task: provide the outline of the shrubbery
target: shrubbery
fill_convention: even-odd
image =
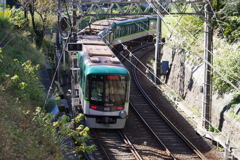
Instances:
[[[228,92],[235,92],[240,85],[239,81],[240,73],[240,40],[240,17],[239,19],[240,11],[240,3],[235,3],[226,4],[221,11],[217,14],[218,20],[217,22],[215,18],[212,22],[214,26],[213,51],[212,55],[213,57],[213,89],[221,95],[222,94]],[[170,33],[163,31],[170,34],[165,37],[171,37],[170,42],[167,42],[172,44],[171,47],[176,48],[182,49],[196,55],[195,61],[199,61],[199,57],[201,57],[201,63],[203,62],[204,46],[204,22],[199,16],[185,15],[176,17],[175,21],[168,19],[171,26],[175,26]],[[180,23],[177,26],[176,22]]]
[[[45,66],[45,58],[44,54],[41,50],[37,50],[35,45],[28,38],[34,39],[34,33],[24,23],[21,25],[17,25],[11,21],[12,17],[14,19],[14,12],[11,10],[6,10],[6,12],[0,12],[0,24],[1,28],[0,33],[0,85],[0,128],[1,132],[0,141],[0,159],[18,159],[31,160],[36,159],[40,160],[53,159],[63,159],[62,150],[67,147],[62,143],[64,139],[72,136],[79,145],[75,150],[71,150],[67,152],[74,152],[85,151],[92,152],[97,146],[86,146],[86,142],[89,138],[88,133],[89,129],[88,127],[80,126],[77,131],[72,129],[64,124],[71,123],[68,117],[64,116],[56,122],[52,123],[52,115],[39,108],[43,107],[47,96],[44,92],[43,87],[38,78],[38,69]],[[75,121],[80,121],[83,117],[83,115],[79,115]]]

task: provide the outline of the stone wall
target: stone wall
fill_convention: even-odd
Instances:
[[[167,82],[167,84],[174,92],[178,94],[179,98],[184,100],[189,107],[196,112],[193,112],[201,117],[202,103],[202,90],[204,70],[203,65],[195,56],[185,52],[181,50],[175,50],[171,49],[164,45],[163,52],[162,61],[169,61],[169,74],[161,76],[161,79]],[[220,97],[217,95],[213,95],[212,100],[212,115],[211,119],[213,127],[220,130],[222,135],[230,139],[236,146],[240,147],[240,123],[233,118],[226,112],[228,109],[228,103],[232,100],[233,96],[231,94],[227,94]]]

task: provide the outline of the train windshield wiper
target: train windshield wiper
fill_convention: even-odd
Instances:
[[[109,98],[111,97],[107,96],[104,98],[108,100],[107,101],[114,104],[115,103],[114,100],[113,100]]]

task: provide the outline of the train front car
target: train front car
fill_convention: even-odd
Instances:
[[[130,76],[128,71],[115,56],[109,48],[108,46],[92,45],[84,45],[84,51],[79,55],[80,73],[81,78],[80,83],[81,88],[80,89],[82,93],[81,96],[82,102],[83,112],[85,116],[86,126],[91,128],[114,129],[120,129],[125,127],[126,119],[128,115],[129,104],[130,88]]]

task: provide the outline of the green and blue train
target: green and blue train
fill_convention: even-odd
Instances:
[[[130,75],[128,71],[111,50],[108,44],[115,45],[119,44],[119,39],[124,42],[145,37],[156,32],[156,17],[139,17],[141,18],[127,19],[114,19],[102,20],[94,23],[80,32],[78,39],[78,43],[82,43],[83,47],[83,50],[77,53],[77,64],[79,68],[77,72],[77,84],[79,92],[79,98],[85,118],[86,126],[93,128],[116,129],[120,129],[125,127],[126,120],[128,116],[130,91]]]

